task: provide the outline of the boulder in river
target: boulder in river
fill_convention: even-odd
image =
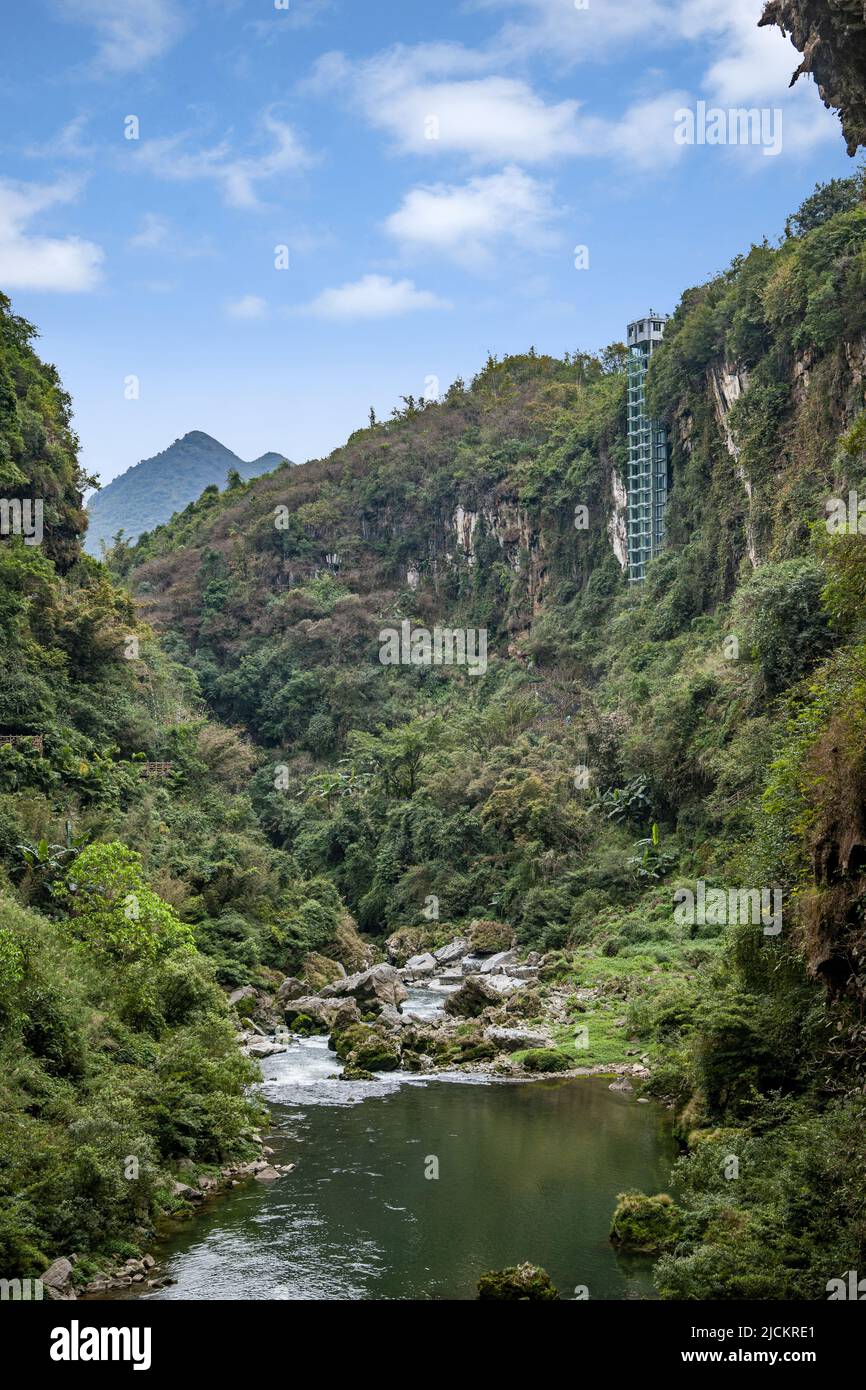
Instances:
[[[406,1026],[409,1020],[407,1016],[401,1013],[397,1007],[392,1005],[384,1005],[381,1010],[378,1017],[378,1023],[389,1028],[402,1028]]]
[[[436,971],[437,963],[433,955],[428,952],[413,956],[408,960],[403,968],[405,973],[415,977],[431,975]]]
[[[399,972],[395,967],[381,962],[368,969],[326,986],[321,992],[323,999],[349,995],[355,999],[363,1011],[370,1008],[377,1010],[387,1004],[397,1006],[407,998],[408,994]]]
[[[446,998],[444,1005],[445,1012],[450,1015],[468,1017],[474,1017],[482,1013],[484,1009],[499,1003],[500,992],[493,987],[490,979],[476,975],[467,977],[461,987]]]
[[[441,965],[450,964],[466,955],[469,950],[469,941],[459,936],[433,952],[435,960]]]
[[[559,1299],[559,1293],[545,1270],[527,1262],[518,1266],[485,1273],[477,1284],[478,1300],[519,1301],[550,1301]]]
[[[484,959],[479,968],[479,973],[488,974],[507,973],[503,967],[517,963],[517,949],[512,949],[498,952]]]
[[[344,1028],[360,1020],[360,1012],[354,998],[339,998],[310,995],[294,999],[285,1005],[285,1018],[287,1026],[293,1031],[326,1033],[338,1028]],[[315,1024],[315,1028],[310,1028],[309,1023]]]
[[[394,1035],[379,1025],[358,1023],[339,1033],[335,1033],[332,1039],[337,1055],[345,1064],[347,1071],[353,1072],[360,1071],[369,1072],[398,1070],[400,1063],[400,1050]]]
[[[287,1048],[285,1044],[272,1041],[265,1039],[251,1042],[247,1046],[247,1053],[254,1058],[263,1059],[279,1053],[285,1052]]]

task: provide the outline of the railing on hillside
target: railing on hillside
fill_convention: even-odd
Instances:
[[[17,747],[23,744],[31,745],[42,757],[44,749],[44,742],[42,734],[7,734],[5,735],[0,735],[0,746],[10,746]]]

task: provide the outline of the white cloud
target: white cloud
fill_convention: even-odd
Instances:
[[[785,149],[803,148],[834,133],[834,118],[824,111],[811,83],[789,92],[788,84],[797,54],[778,30],[757,28],[764,0],[640,0],[592,0],[587,9],[576,9],[573,0],[476,0],[476,6],[500,13],[505,21],[487,45],[474,49],[458,43],[400,44],[357,62],[340,53],[327,53],[315,66],[309,90],[347,96],[373,128],[386,132],[398,152],[418,155],[463,154],[472,164],[501,163],[539,164],[562,158],[602,155],[644,170],[658,169],[678,158],[681,151],[672,141],[672,112],[684,94],[664,91],[653,96],[665,77],[652,67],[654,54],[680,56],[685,49],[693,65],[706,67],[700,84],[684,99],[692,105],[698,96],[723,106],[770,106],[784,110]],[[547,102],[512,68],[538,57],[556,74],[576,64],[623,58],[625,54],[638,55],[644,62],[644,78],[625,114],[600,115],[578,98]]]
[[[252,320],[264,318],[267,313],[267,302],[262,298],[252,294],[248,294],[235,301],[230,301],[226,306],[226,311],[230,318],[242,320]]]
[[[210,181],[216,184],[228,205],[240,208],[258,207],[257,185],[270,180],[280,173],[301,171],[312,163],[312,158],[291,126],[268,109],[259,120],[261,136],[269,137],[271,148],[257,154],[237,155],[228,137],[212,146],[195,150],[188,148],[189,133],[144,142],[136,157],[154,174],[167,180],[181,182]]]
[[[369,60],[353,63],[340,54],[326,54],[316,65],[312,84],[313,90],[347,90],[371,125],[388,133],[401,153],[429,154],[460,152],[479,162],[511,160],[534,163],[577,152],[581,141],[575,122],[579,104],[571,99],[547,105],[523,79],[494,75],[474,75],[489,62],[483,55],[453,44],[396,47]]]
[[[698,0],[689,21],[700,34],[718,30],[723,54],[713,62],[705,74],[704,83],[713,99],[721,104],[730,105],[775,98],[777,103],[788,96],[788,84],[799,57],[789,41],[774,27],[757,28],[757,22],[763,6],[753,0],[727,0],[721,23],[717,7],[711,6],[704,0]]]
[[[515,166],[507,166],[502,172],[484,177],[476,177],[461,185],[436,184],[414,188],[406,194],[400,208],[386,220],[386,230],[408,250],[436,250],[461,262],[482,264],[489,259],[492,251],[509,243],[539,249],[551,243],[550,224],[556,214],[551,202],[549,188]]]
[[[107,72],[124,73],[135,71],[167,52],[179,38],[184,26],[180,7],[171,0],[64,0],[55,6],[63,18],[91,25],[96,32],[98,43],[96,58],[97,67]]]
[[[587,153],[616,160],[643,171],[661,170],[683,156],[683,147],[674,141],[675,114],[678,109],[689,104],[688,94],[681,91],[668,91],[650,99],[634,103],[616,120],[594,118],[586,124]]]
[[[317,317],[341,320],[390,318],[421,309],[449,308],[450,304],[429,291],[418,289],[410,279],[394,280],[390,277],[370,273],[357,281],[323,291],[302,311]]]
[[[765,0],[639,0],[606,0],[602,5],[591,0],[586,10],[576,10],[572,0],[475,0],[481,7],[511,15],[494,41],[490,53],[503,63],[541,53],[560,66],[617,56],[640,43],[648,53],[685,44],[692,48],[692,59],[708,63],[698,94],[719,107],[766,106],[783,110],[784,149],[805,149],[838,133],[834,116],[822,107],[813,83],[801,83],[791,92],[788,83],[800,57],[789,41],[775,26],[758,28]]]
[[[149,212],[144,215],[139,231],[129,238],[128,244],[131,249],[142,250],[152,250],[157,249],[165,244],[169,233],[169,223],[163,216]]]
[[[81,138],[90,118],[82,114],[68,121],[55,136],[43,143],[29,146],[26,150],[27,157],[60,160],[71,159],[83,159],[91,157],[95,152],[95,147],[87,143]]]
[[[757,22],[762,6],[751,0],[728,0],[723,29],[722,55],[711,64],[704,76],[703,83],[709,100],[722,107],[765,106],[782,111],[782,149],[802,151],[828,139],[838,138],[839,128],[836,116],[822,106],[813,83],[803,80],[790,90],[790,79],[799,61],[799,55],[790,42],[774,25],[758,29]],[[717,12],[706,0],[697,0],[699,11],[691,16],[695,24],[703,13],[708,28],[718,24]]]
[[[93,289],[101,278],[102,249],[95,243],[73,236],[63,238],[35,235],[28,230],[29,223],[39,213],[58,204],[72,201],[78,190],[76,185],[67,181],[46,185],[22,184],[0,179],[0,282],[4,289],[50,290],[64,292],[79,292]]]
[[[586,8],[579,9],[573,0],[475,0],[481,8],[505,12],[515,17],[507,21],[491,47],[499,59],[510,57],[519,58],[543,52],[559,64],[587,61],[611,54],[617,54],[628,44],[637,41],[659,43],[669,39],[680,27],[679,9],[693,5],[694,0],[590,0]]]

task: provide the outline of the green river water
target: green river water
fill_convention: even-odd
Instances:
[[[148,1297],[167,1299],[472,1299],[481,1272],[528,1260],[546,1268],[565,1299],[585,1285],[591,1300],[653,1297],[648,1263],[618,1258],[606,1238],[617,1193],[625,1189],[667,1190],[674,1148],[665,1113],[652,1104],[639,1104],[634,1094],[610,1092],[608,1078],[551,1079],[531,1083],[392,1077],[357,1083],[329,1079],[337,1065],[323,1038],[310,1038],[263,1063],[264,1092],[271,1106],[275,1162],[295,1162],[295,1171],[272,1184],[246,1183],[214,1202],[166,1241],[160,1267],[177,1282]]]

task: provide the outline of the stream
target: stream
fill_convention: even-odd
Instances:
[[[177,1282],[144,1296],[157,1299],[343,1300],[472,1299],[481,1273],[528,1260],[546,1268],[565,1299],[582,1284],[595,1299],[653,1298],[648,1261],[618,1258],[607,1238],[617,1194],[628,1188],[666,1191],[674,1149],[666,1113],[653,1104],[638,1104],[634,1094],[609,1091],[609,1078],[591,1077],[518,1082],[457,1073],[435,1075],[379,1074],[373,1082],[334,1079],[341,1066],[322,1036],[298,1039],[262,1063],[262,1091],[270,1106],[274,1163],[295,1163],[295,1171],[271,1183],[247,1182],[216,1200],[164,1242],[160,1270]],[[428,1019],[440,1012],[447,989],[434,983],[412,990],[402,1010]]]

